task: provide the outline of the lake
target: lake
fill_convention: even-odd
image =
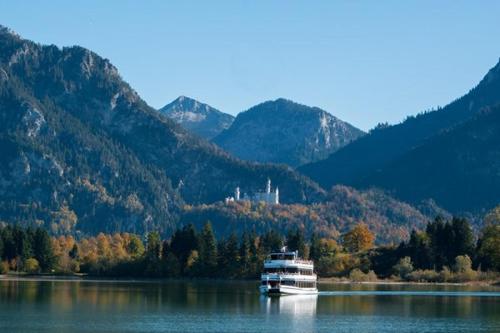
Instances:
[[[375,285],[319,284],[320,296],[290,296],[267,298],[257,294],[258,282],[224,281],[186,281],[146,282],[0,280],[0,332],[230,332],[458,332],[500,332],[500,289],[492,287],[410,285]]]

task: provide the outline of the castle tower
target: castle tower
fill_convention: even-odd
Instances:
[[[268,177],[266,188],[266,193],[269,194],[271,193],[271,181]]]
[[[235,201],[240,201],[240,188],[238,187],[236,187],[235,192]]]
[[[279,190],[277,186],[275,190],[274,204],[279,204]]]

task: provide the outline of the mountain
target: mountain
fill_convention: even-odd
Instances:
[[[310,162],[325,158],[331,153],[362,136],[364,132],[316,107],[309,107],[284,99],[278,99],[274,101],[268,101],[253,107],[237,116],[231,127],[214,138],[213,142],[225,150],[242,159],[263,162],[283,163],[295,167]]]
[[[467,122],[447,130],[427,140],[419,146],[411,150],[366,178],[361,184],[365,186],[375,186],[387,189],[398,197],[411,202],[416,202],[428,198],[432,198],[441,206],[453,212],[472,212],[481,213],[492,208],[500,203],[500,106],[484,109]]]
[[[495,67],[491,69],[478,85],[462,97],[454,101],[443,108],[438,110],[421,114],[415,117],[410,117],[405,121],[399,124],[373,130],[367,135],[359,139],[330,155],[327,159],[314,163],[302,166],[299,170],[320,183],[323,187],[328,188],[335,184],[343,184],[355,186],[368,183],[364,180],[371,174],[384,168],[385,166],[421,144],[426,140],[445,130],[471,119],[475,115],[484,107],[500,103],[500,62]]]
[[[311,202],[323,200],[325,193],[318,185],[287,167],[245,162],[232,157],[212,144],[191,134],[146,104],[120,76],[117,69],[107,60],[88,50],[78,46],[61,48],[42,45],[23,39],[6,28],[0,27],[0,184],[0,221],[44,225],[56,233],[89,233],[122,231],[143,232],[154,229],[164,232],[172,229],[178,218],[179,211],[184,204],[210,203],[221,200],[239,186],[252,190],[261,188],[268,176],[280,189],[283,202]]]
[[[210,140],[224,130],[230,127],[230,126],[234,120],[233,116],[222,112],[206,104],[201,103],[188,97],[180,96],[177,99],[161,108],[159,111],[179,124],[186,129],[195,133],[203,138]]]

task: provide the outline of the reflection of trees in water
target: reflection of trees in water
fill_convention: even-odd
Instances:
[[[234,281],[154,281],[148,282],[112,281],[25,281],[5,280],[0,282],[0,297],[2,301],[15,303],[20,301],[28,303],[40,302],[62,311],[69,311],[84,307],[87,311],[112,312],[128,311],[133,313],[147,311],[157,312],[178,311],[215,311],[222,310],[232,313],[258,313],[260,306],[256,284]]]
[[[229,314],[251,314],[260,313],[272,320],[274,314],[282,315],[290,320],[309,320],[317,315],[373,315],[433,318],[472,318],[476,317],[489,318],[498,318],[498,298],[466,296],[423,296],[339,295],[265,297],[259,298],[256,283],[224,281],[186,281],[148,282],[103,282],[81,281],[18,281],[0,280],[0,304],[28,304],[47,305],[55,314],[67,312],[79,313],[84,311],[89,314],[122,312],[131,314],[149,312],[165,313],[170,312],[217,312]],[[358,290],[408,290],[471,291],[470,287],[446,286],[427,286],[372,287],[356,286]],[[349,292],[347,284],[341,288]]]
[[[50,299],[53,292],[53,286],[52,282],[11,280],[6,280],[4,281],[0,281],[0,297],[3,301],[15,303],[21,301],[27,303],[43,303]]]

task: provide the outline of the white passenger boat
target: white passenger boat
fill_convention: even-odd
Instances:
[[[271,253],[264,262],[264,270],[261,276],[261,284],[259,288],[261,293],[270,295],[275,294],[318,294],[317,285],[317,277],[314,271],[314,265],[312,261],[300,259],[297,251],[291,253],[284,248],[280,251]]]

